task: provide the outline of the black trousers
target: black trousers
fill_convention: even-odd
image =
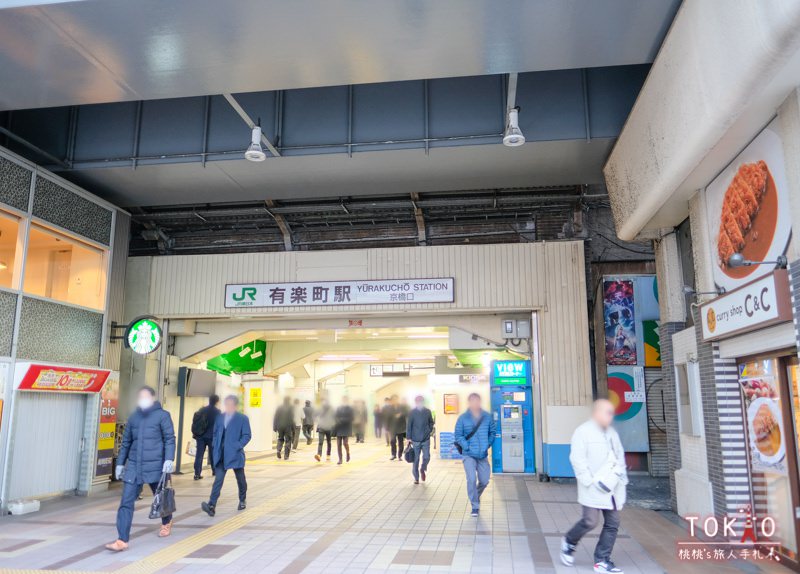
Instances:
[[[299,439],[301,431],[301,426],[295,426],[294,428],[293,441],[292,448],[296,451],[299,443]]]
[[[218,501],[225,478],[226,470],[221,460],[220,463],[215,469],[215,478],[209,500],[210,506],[214,507]],[[244,468],[232,469],[235,475],[238,487],[239,501],[243,503],[246,499],[247,485]]]
[[[404,441],[407,433],[395,433],[391,438],[391,453],[393,457],[402,457],[404,449]]]
[[[208,450],[208,461],[209,465],[214,472],[212,450],[212,439],[208,439],[200,437],[196,439],[196,452],[194,464],[194,476],[200,476],[202,471],[204,455],[207,447]]]
[[[294,436],[294,429],[293,428],[289,429],[279,429],[278,434],[277,451],[280,456],[281,450],[285,448],[284,457],[288,459],[291,449]]]
[[[349,438],[348,436],[337,436],[337,451],[339,462],[343,462],[343,455],[342,446],[344,445],[348,461],[350,459]]]
[[[318,451],[318,455],[321,456],[323,449],[323,443],[327,440],[327,457],[331,457],[331,445],[332,431],[324,431],[320,430],[319,433]]]

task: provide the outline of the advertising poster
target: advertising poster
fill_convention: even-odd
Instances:
[[[459,398],[458,394],[443,394],[443,403],[444,414],[459,414]]]
[[[748,429],[751,470],[755,473],[786,475],[787,471],[785,437],[779,390],[778,362],[774,358],[741,364],[739,366],[739,380],[743,395]]]
[[[637,344],[634,303],[634,279],[606,279],[603,283],[603,307],[606,361],[607,365],[637,365]]]
[[[644,351],[644,367],[661,367],[662,363],[661,358],[660,339],[659,326],[660,324],[658,320],[642,320],[642,335]]]
[[[649,452],[648,422],[646,404],[646,394],[644,378],[644,369],[640,367],[608,367],[608,397],[615,407],[615,414],[614,427],[617,431],[623,446],[626,452]]]
[[[731,267],[728,263],[732,255],[739,253],[746,259],[754,261],[774,261],[778,256],[786,254],[791,232],[791,218],[782,142],[778,131],[777,121],[773,121],[750,143],[705,190],[707,221],[710,231],[714,281],[717,285],[729,291],[761,276],[773,269],[775,265],[762,265]]]
[[[97,457],[95,471],[95,477],[107,476],[112,474],[113,466],[113,459],[115,455],[117,410],[119,399],[119,376],[118,372],[111,372],[105,384],[100,392],[100,417],[97,447]]]

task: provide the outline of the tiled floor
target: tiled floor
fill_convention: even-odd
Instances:
[[[57,570],[146,574],[151,573],[320,573],[355,572],[568,573],[583,574],[591,572],[591,551],[598,534],[591,534],[579,548],[576,568],[564,568],[558,560],[558,540],[579,514],[573,485],[541,484],[532,477],[496,476],[484,495],[481,518],[470,518],[460,463],[434,459],[427,484],[414,486],[406,462],[389,462],[386,446],[376,443],[352,446],[353,461],[344,465],[314,461],[312,447],[304,447],[287,462],[264,456],[248,461],[248,510],[236,512],[235,481],[230,473],[214,519],[208,517],[198,508],[211,486],[210,477],[196,483],[188,476],[176,478],[178,512],[171,538],[157,538],[158,523],[146,517],[147,498],[138,504],[129,552],[110,554],[102,545],[114,539],[118,489],[88,498],[71,498],[45,504],[42,511],[33,515],[0,518],[0,570]],[[744,565],[739,569],[712,565],[692,566],[676,561],[675,540],[683,535],[681,528],[653,511],[629,508],[623,512],[623,527],[615,551],[615,560],[628,574],[671,572],[759,572]]]

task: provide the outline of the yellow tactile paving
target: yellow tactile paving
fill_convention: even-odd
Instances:
[[[348,473],[354,469],[367,466],[381,457],[377,455],[333,469],[327,474],[319,477],[314,480],[296,487],[286,492],[208,528],[116,571],[120,574],[152,574],[182,558],[187,556],[201,548],[234,532],[246,525],[258,519],[278,507],[299,499],[323,483],[327,483]],[[270,464],[272,461],[253,461],[259,464]],[[291,464],[291,459],[282,464]]]

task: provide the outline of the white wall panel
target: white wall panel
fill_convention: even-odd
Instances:
[[[18,391],[15,400],[15,428],[12,453],[10,461],[9,499],[57,494],[77,489],[81,459],[80,450],[85,424],[86,394]],[[86,448],[95,448],[94,444]],[[64,453],[73,453],[70,457]]]
[[[290,252],[156,257],[151,259],[149,313],[164,318],[314,316],[347,314],[354,316],[367,314],[394,315],[406,312],[467,313],[489,313],[540,310],[543,394],[547,405],[585,405],[591,402],[591,393],[585,272],[582,242],[553,242],[547,243],[393,248],[315,252]],[[224,285],[231,283],[259,283],[341,279],[397,279],[427,277],[455,277],[455,299],[453,303],[337,306],[229,309],[224,308]]]

